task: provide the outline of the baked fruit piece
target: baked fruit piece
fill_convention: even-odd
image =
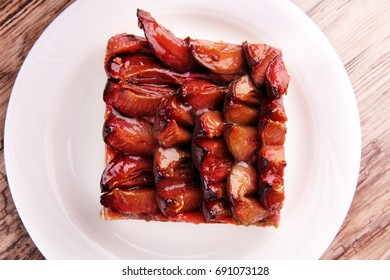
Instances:
[[[286,165],[284,148],[287,117],[284,109],[283,98],[287,91],[290,78],[284,64],[281,50],[263,43],[249,43],[235,44],[190,38],[180,39],[159,23],[147,11],[137,10],[139,25],[146,37],[124,33],[113,36],[108,41],[104,64],[107,80],[102,99],[106,104],[105,121],[103,127],[103,138],[106,145],[106,166],[102,174],[100,183],[102,208],[101,215],[104,220],[129,219],[199,223],[226,223],[249,226],[278,226],[284,199],[284,169]]]

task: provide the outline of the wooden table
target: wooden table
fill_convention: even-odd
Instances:
[[[327,36],[335,48],[345,66],[350,78],[355,92],[360,114],[362,130],[362,156],[360,174],[354,199],[348,214],[337,236],[323,255],[321,259],[390,259],[390,97],[390,1],[386,0],[371,1],[357,0],[342,0],[338,1],[324,0],[293,0],[321,29]],[[29,1],[25,0],[1,0],[0,6],[0,136],[3,141],[4,121],[8,102],[13,84],[24,59],[36,40],[52,20],[73,2],[72,0]],[[40,259],[44,258],[30,238],[19,217],[9,190],[4,164],[3,145],[1,140],[0,152],[0,259]]]

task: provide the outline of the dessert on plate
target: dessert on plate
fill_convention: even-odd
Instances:
[[[104,61],[107,80],[103,96],[106,107],[103,137],[106,147],[106,165],[101,178],[101,217],[106,220],[129,219],[199,223],[226,223],[249,226],[278,226],[284,199],[284,169],[286,165],[284,151],[287,117],[284,109],[283,98],[287,91],[290,78],[285,67],[281,50],[267,44],[245,42],[238,44],[190,38],[179,38],[155,20],[148,12],[138,9],[137,14],[139,26],[144,32],[144,37],[125,33],[116,35],[109,39]]]

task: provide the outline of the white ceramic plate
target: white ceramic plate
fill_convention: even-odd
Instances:
[[[14,200],[23,222],[32,238],[47,259],[151,259],[168,258],[191,259],[318,259],[331,243],[347,213],[355,190],[360,162],[360,130],[358,113],[353,91],[346,73],[337,55],[323,34],[301,11],[288,1],[267,1],[244,0],[238,1],[180,0],[150,1],[120,0],[114,1],[91,0],[76,2],[63,12],[47,29],[33,47],[21,69],[13,90],[7,114],[5,136],[5,158],[8,178]],[[111,35],[124,32],[142,35],[142,31],[137,27],[136,8],[142,8],[151,12],[156,19],[179,36],[241,43],[244,39],[253,42],[265,42],[283,49],[285,61],[292,78],[285,104],[289,119],[287,140],[286,199],[279,228],[238,227],[227,225],[203,225],[134,221],[103,222],[99,217],[99,179],[104,166],[104,146],[101,135],[104,111],[102,92],[106,80],[103,65],[106,42]]]

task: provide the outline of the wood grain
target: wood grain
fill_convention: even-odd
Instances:
[[[0,168],[0,190],[1,194],[0,199],[0,259],[44,259],[43,255],[38,250],[29,236],[20,219],[12,199],[8,185],[4,164],[3,145],[4,123],[7,106],[12,87],[18,72],[24,60],[34,43],[52,20],[68,6],[74,1],[57,1],[53,0],[47,1],[16,1],[1,1],[0,8],[0,99],[0,129],[1,133]]]
[[[331,245],[323,255],[322,259],[390,259],[390,139],[390,103],[389,99],[390,79],[390,1],[377,1],[374,6],[371,1],[311,1],[295,0],[296,5],[306,12],[321,29],[332,43],[344,64],[352,83],[358,104],[362,130],[362,156],[360,174],[354,199],[347,217],[340,231]]]
[[[351,80],[358,104],[362,129],[362,156],[360,173],[355,196],[348,214],[339,232],[332,243],[323,255],[321,259],[390,259],[390,131],[390,102],[389,98],[390,78],[390,1],[384,0],[377,1],[351,0],[332,1],[328,0],[292,0],[295,4],[307,14],[320,28],[326,35],[333,45],[345,66]],[[68,0],[43,0],[15,1],[6,0],[0,2],[0,135],[0,259],[40,259],[44,258],[31,240],[18,215],[9,190],[3,159],[3,132],[5,116],[10,93],[21,64],[36,40],[53,19],[74,1]]]

